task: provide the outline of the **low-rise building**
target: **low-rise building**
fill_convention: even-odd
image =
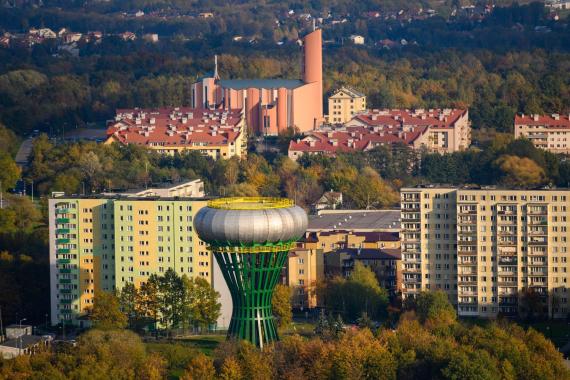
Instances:
[[[369,268],[375,273],[381,287],[385,288],[391,296],[397,296],[401,290],[402,279],[401,260],[400,248],[343,248],[325,255],[325,276],[332,276],[340,275],[345,277],[349,277],[353,270],[356,262],[360,262],[365,266]]]
[[[349,38],[350,41],[355,45],[362,45],[365,43],[365,39],[363,36],[359,35],[351,35]]]
[[[531,115],[519,114],[515,116],[514,127],[515,138],[527,138],[537,147],[555,153],[562,153],[566,154],[570,153],[570,115],[563,115],[557,114],[545,115],[533,114]]]
[[[341,206],[343,202],[343,197],[341,192],[336,192],[332,191],[325,192],[313,205],[313,210],[317,212],[323,210],[330,209],[335,210]]]
[[[346,86],[344,86],[334,92],[328,99],[328,108],[329,112],[328,119],[328,123],[345,123],[352,119],[357,114],[366,111],[366,96],[362,93],[356,90]]]
[[[200,198],[205,196],[204,189],[204,182],[200,179],[195,179],[190,181],[183,181],[175,183],[169,183],[158,185],[153,185],[149,188],[137,190],[133,190],[122,192],[108,192],[101,194],[105,196],[113,196],[132,197],[136,198],[143,197],[179,197]]]
[[[174,108],[146,109],[118,109],[114,120],[108,122],[107,137],[106,143],[120,143],[126,145],[133,144],[143,146],[161,153],[168,154],[180,153],[184,151],[195,151],[215,159],[227,159],[235,156],[240,157],[245,157],[247,153],[247,130],[242,111],[237,109],[227,110],[219,110],[197,109],[185,107],[178,107]]]
[[[332,156],[342,153],[370,150],[382,145],[405,144],[416,150],[425,149],[431,152],[448,153],[465,150],[471,145],[471,128],[467,110],[453,109],[431,110],[377,110],[358,114],[342,126],[328,126],[309,133],[303,138],[290,141],[288,156],[295,161],[304,154],[320,154]]]
[[[300,309],[309,308],[313,308],[317,306],[317,291],[318,281],[324,279],[324,257],[321,250],[315,249],[310,249],[298,247],[290,252],[285,272],[286,276],[286,284],[293,289],[292,300],[292,307]]]
[[[316,290],[319,283],[325,279],[326,273],[325,259],[330,253],[341,249],[369,249],[396,250],[400,248],[399,228],[399,210],[376,210],[372,211],[358,210],[345,210],[339,211],[326,210],[317,215],[310,216],[307,232],[303,238],[298,241],[297,246],[290,254],[286,265],[284,283],[293,289],[293,308],[312,308],[318,306],[318,301]]]
[[[49,345],[52,339],[51,336],[39,336],[33,335],[33,328],[29,325],[22,325],[14,324],[6,327],[6,340],[2,340],[2,331],[0,331],[0,358],[7,359],[12,359],[22,355],[31,355],[38,352],[44,351]]]

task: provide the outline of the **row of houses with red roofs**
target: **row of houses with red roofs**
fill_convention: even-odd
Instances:
[[[308,133],[304,138],[290,141],[288,154],[291,159],[296,160],[304,154],[315,154],[334,155],[340,152],[345,153],[359,151],[367,151],[383,145],[403,144],[415,149],[424,148],[431,152],[448,153],[465,150],[471,145],[471,126],[467,109],[418,109],[414,110],[400,109],[391,110],[371,110],[356,115],[349,121],[342,125],[329,125]]]

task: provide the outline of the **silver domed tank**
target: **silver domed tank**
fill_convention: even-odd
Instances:
[[[210,245],[221,246],[251,246],[294,242],[304,235],[308,222],[307,213],[301,208],[295,205],[291,200],[283,198],[256,198],[242,197],[240,198],[222,198],[210,201],[207,206],[201,209],[194,218],[194,225],[199,237]]]

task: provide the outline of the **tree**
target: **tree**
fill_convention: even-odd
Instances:
[[[30,199],[26,197],[10,197],[10,203],[7,209],[12,211],[15,216],[15,226],[18,232],[22,234],[25,233],[30,233],[35,226],[41,221],[41,213]]]
[[[291,294],[291,290],[287,285],[278,284],[275,288],[272,299],[272,303],[273,313],[276,319],[277,324],[278,328],[283,329],[289,326],[292,321]]]
[[[204,354],[200,353],[193,358],[184,373],[180,378],[182,380],[214,380],[216,373],[212,360]]]
[[[134,284],[129,282],[125,284],[118,294],[118,297],[121,310],[128,318],[128,325],[131,329],[134,325],[134,321],[138,319],[139,315],[138,314],[137,302],[138,296],[138,291],[134,285]]]
[[[183,277],[184,283],[186,290],[186,300],[187,310],[186,314],[189,318],[191,323],[201,327],[206,327],[215,324],[220,314],[221,306],[218,300],[219,300],[220,294],[215,290],[211,286],[205,279],[199,277],[188,279],[187,277]]]
[[[397,193],[387,184],[382,180],[376,171],[370,167],[366,167],[360,172],[347,195],[351,198],[357,207],[363,209],[380,208],[392,205],[396,203],[398,199]]]
[[[153,321],[155,328],[159,318],[160,308],[159,279],[156,274],[152,274],[145,283],[142,284],[138,292],[137,302],[138,314]]]
[[[165,273],[164,276],[158,278],[159,309],[162,325],[168,328],[179,326],[183,320],[186,297],[186,291],[183,280],[173,269],[169,268]]]
[[[429,321],[440,321],[444,324],[453,324],[456,320],[456,313],[454,307],[449,301],[449,299],[446,293],[442,291],[427,291],[421,292],[414,298],[409,301],[413,304],[407,307],[415,309],[417,315],[422,323]]]
[[[522,310],[526,316],[527,319],[531,321],[538,316],[542,316],[545,305],[544,301],[540,294],[533,289],[528,287],[523,289],[521,296],[521,302]]]
[[[0,191],[4,192],[8,189],[13,189],[17,181],[21,176],[21,171],[20,167],[19,167],[8,153],[7,151],[0,150],[0,180],[1,186]]]
[[[371,319],[377,319],[386,315],[388,302],[388,295],[386,290],[381,288],[373,271],[357,260],[348,279],[343,278],[338,276],[326,282],[323,290],[326,308],[331,311],[342,313],[347,320],[356,321],[365,312]]]
[[[491,380],[501,378],[501,374],[498,369],[496,363],[491,357],[488,352],[478,350],[471,352],[465,352],[461,351],[452,353],[452,357],[447,366],[442,369],[443,378],[451,380]]]
[[[84,178],[86,179],[87,183],[89,189],[93,189],[96,184],[96,179],[100,178],[100,174],[102,170],[102,166],[100,162],[99,158],[95,152],[91,151],[81,157],[79,162],[79,166]]]
[[[528,158],[508,155],[503,155],[496,160],[495,165],[503,172],[503,182],[509,185],[526,187],[539,185],[544,182],[546,178],[544,170],[534,161]]]
[[[123,329],[127,326],[128,320],[127,316],[121,311],[118,298],[114,294],[104,291],[98,291],[94,298],[94,304],[89,314],[89,318],[93,323],[95,328],[102,330],[110,330]]]
[[[240,365],[239,361],[234,357],[230,357],[224,360],[220,372],[220,376],[219,376],[221,380],[239,380],[243,379],[243,372]]]

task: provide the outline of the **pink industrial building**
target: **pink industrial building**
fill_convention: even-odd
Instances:
[[[252,133],[274,135],[289,127],[296,127],[302,132],[313,130],[320,125],[323,119],[322,64],[322,30],[316,30],[305,36],[303,47],[302,74],[302,80],[280,79],[250,79],[228,80],[220,79],[216,68],[212,76],[203,78],[192,85],[192,95],[191,106],[195,108],[205,108],[240,109],[244,110],[247,124]]]

